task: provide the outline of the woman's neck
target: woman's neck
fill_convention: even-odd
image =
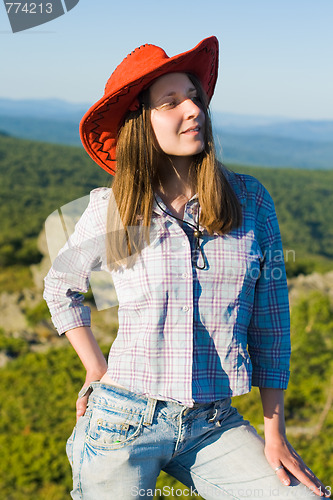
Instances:
[[[190,172],[191,158],[177,157],[174,157],[169,159],[171,160],[160,169],[159,182],[156,187],[156,191],[165,203],[173,215],[183,218],[185,203],[195,194],[194,189],[193,180],[190,176]]]

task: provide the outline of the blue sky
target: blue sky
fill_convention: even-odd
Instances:
[[[65,15],[39,27],[15,34],[11,32],[4,5],[0,3],[0,60],[1,66],[0,97],[21,98],[59,98],[74,102],[91,103],[102,96],[106,80],[119,62],[136,47],[144,43],[151,43],[161,46],[171,56],[190,49],[202,39],[213,34],[220,40],[220,73],[212,106],[212,110],[242,114],[270,115],[310,119],[333,119],[332,83],[333,79],[333,4],[332,0],[155,0],[80,0],[77,6]]]

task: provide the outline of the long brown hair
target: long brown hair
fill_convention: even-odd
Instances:
[[[112,195],[109,202],[107,222],[107,261],[110,269],[116,269],[121,265],[131,266],[137,254],[148,244],[154,197],[153,189],[158,182],[158,167],[168,157],[158,145],[151,125],[150,116],[149,88],[140,95],[141,109],[127,113],[119,132],[117,143],[117,168],[112,187]],[[190,175],[193,180],[193,186],[198,195],[201,211],[199,223],[210,233],[225,234],[241,224],[242,216],[240,203],[224,175],[222,166],[216,157],[210,116],[206,96],[199,81],[195,76],[188,74],[198,93],[198,100],[205,114],[205,149],[194,157],[190,169]]]

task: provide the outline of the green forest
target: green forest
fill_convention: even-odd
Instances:
[[[12,360],[1,371],[2,388],[0,417],[1,421],[0,443],[1,457],[0,482],[2,498],[9,500],[62,500],[69,497],[71,486],[71,474],[65,451],[65,440],[71,433],[75,418],[75,398],[84,378],[84,372],[74,351],[63,338],[63,346],[40,353],[34,353],[24,340],[7,339],[0,332],[0,348],[11,352]],[[323,295],[314,292],[309,297],[301,299],[292,311],[292,335],[293,349],[291,370],[292,376],[286,395],[286,410],[287,434],[291,443],[312,470],[328,485],[332,485],[333,471],[333,413],[330,409],[333,397],[333,304]],[[233,398],[233,403],[262,435],[262,410],[258,391],[255,387],[249,395]],[[162,489],[166,484],[181,488],[180,484],[162,472],[155,487]],[[103,346],[103,351],[106,355],[110,346]],[[189,497],[178,496],[184,500]],[[158,496],[161,500],[166,497]]]
[[[64,146],[28,141],[0,135],[0,194],[2,202],[0,206],[1,229],[0,234],[0,266],[37,263],[40,258],[36,243],[36,239],[48,215],[63,205],[86,194],[95,187],[109,185],[111,177],[94,163],[81,147]],[[326,221],[333,205],[333,170],[312,170],[244,167],[232,165],[228,165],[232,170],[251,174],[260,180],[270,192],[275,202],[279,220],[284,248],[293,250],[298,253],[296,262],[286,262],[289,276],[316,270],[326,270],[332,267],[333,249],[333,226]]]
[[[63,500],[70,497],[71,471],[65,452],[65,444],[75,422],[75,399],[85,377],[80,361],[64,337],[58,338],[51,325],[48,310],[33,279],[32,268],[40,263],[42,256],[37,239],[48,215],[61,206],[88,193],[93,187],[110,184],[110,176],[91,161],[82,148],[41,143],[0,136],[0,190],[2,202],[0,206],[0,308],[13,297],[20,302],[27,326],[10,330],[4,326],[0,327],[0,373],[2,384],[0,414],[0,450],[1,454],[0,483],[1,498],[8,500]],[[294,296],[291,306],[292,350],[291,380],[286,395],[287,436],[292,444],[312,470],[327,485],[333,486],[333,288],[302,290]],[[326,273],[333,270],[333,227],[329,220],[333,204],[333,169],[324,171],[312,170],[272,169],[227,165],[233,170],[254,175],[266,186],[274,199],[279,219],[285,251],[292,250],[294,257],[286,262],[288,277],[293,280],[300,276],[315,273]],[[261,434],[263,419],[258,389],[254,388],[249,395],[233,398],[233,403]],[[98,327],[101,346],[106,356],[117,329],[116,318],[104,320],[102,313],[93,309],[93,323]],[[166,485],[182,488],[181,484],[162,472],[155,487],[161,489]],[[26,300],[30,293],[33,297],[31,304]],[[159,495],[157,499],[164,500],[167,496]],[[183,500],[190,496],[176,496]]]

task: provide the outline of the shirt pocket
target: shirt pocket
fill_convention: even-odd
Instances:
[[[144,414],[135,414],[115,409],[107,409],[94,409],[92,415],[86,441],[86,443],[95,449],[106,450],[118,449],[134,442],[142,432]]]

